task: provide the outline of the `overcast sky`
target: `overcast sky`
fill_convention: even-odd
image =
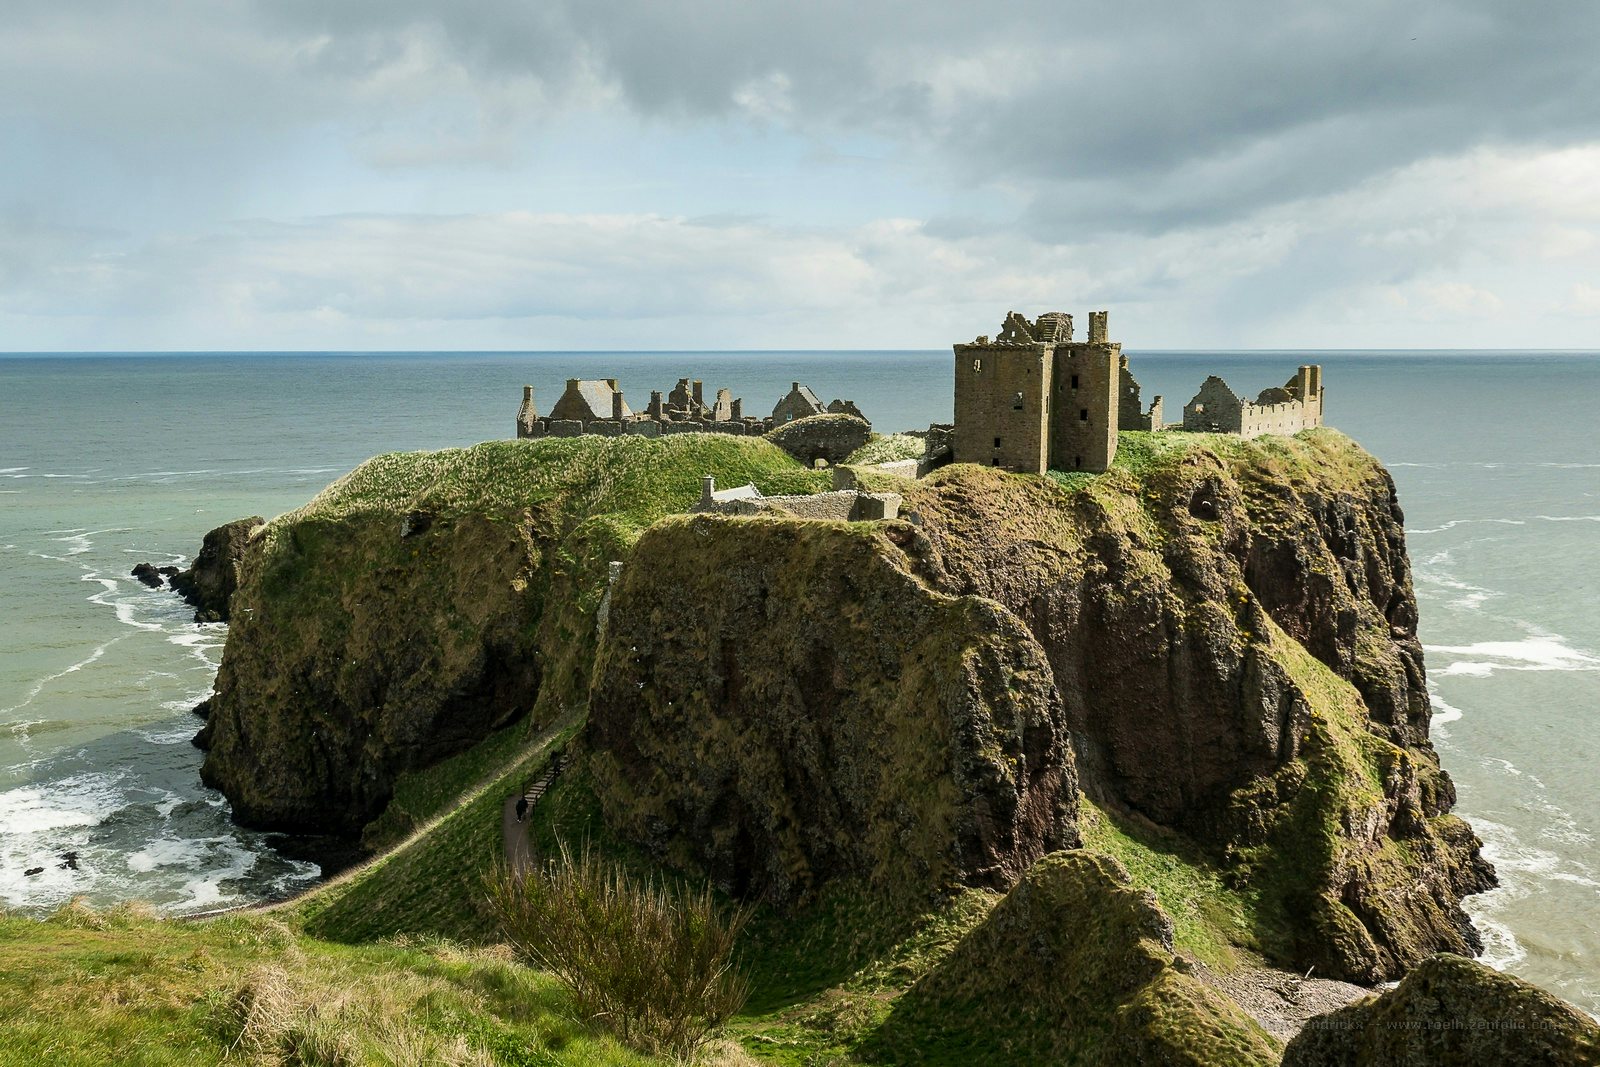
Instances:
[[[1600,347],[1600,6],[1584,0],[1074,2],[600,0],[0,0],[0,350],[939,347],[995,330],[1006,311],[1111,309],[1114,335],[1130,347]]]

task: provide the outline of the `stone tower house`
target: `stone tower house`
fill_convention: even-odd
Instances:
[[[1120,344],[1108,341],[1107,312],[1091,312],[1088,340],[1074,342],[1072,316],[1055,311],[1032,322],[1012,311],[994,340],[981,336],[971,343],[955,345],[953,460],[1042,475],[1046,469],[1104,472],[1115,457],[1118,426],[1121,356]]]

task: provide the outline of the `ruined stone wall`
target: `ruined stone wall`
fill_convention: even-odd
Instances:
[[[1221,378],[1211,375],[1205,381],[1198,392],[1185,406],[1182,426],[1185,431],[1235,433],[1241,432],[1243,403]]]
[[[518,420],[518,438],[567,437],[588,434],[604,436],[620,436],[633,435],[655,437],[675,433],[720,433],[738,436],[762,436],[769,429],[762,421],[751,419],[736,421],[689,420],[674,421],[639,418],[628,420],[567,420],[540,418],[526,421]]]
[[[1140,385],[1129,370],[1126,356],[1120,358],[1119,382],[1118,430],[1148,431],[1162,429],[1164,424],[1164,410],[1163,397],[1156,395],[1147,411],[1142,405]]]
[[[1263,390],[1253,403],[1241,399],[1219,376],[1208,377],[1195,397],[1185,406],[1183,428],[1188,431],[1235,433],[1247,438],[1268,434],[1290,435],[1323,425],[1323,400],[1319,366],[1307,365],[1298,368],[1297,373],[1284,387]]]
[[[1049,389],[1056,348],[1044,343],[996,343],[955,345],[955,428],[952,441],[954,460],[1027,473],[1043,474],[1049,461]]]
[[[865,493],[851,488],[815,494],[785,495],[768,497],[754,496],[700,504],[694,508],[694,512],[736,516],[775,515],[805,519],[835,521],[871,521],[897,518],[902,497],[893,493]]]
[[[1053,378],[1055,401],[1050,423],[1049,466],[1058,470],[1102,472],[1108,469],[1115,456],[1117,442],[1119,369],[1121,360],[1120,343],[1091,342],[1057,345]],[[1095,320],[1091,315],[1091,333],[1093,337]]]

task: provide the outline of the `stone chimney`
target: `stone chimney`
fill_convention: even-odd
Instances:
[[[1108,311],[1091,311],[1090,318],[1088,342],[1092,344],[1103,344],[1108,343]]]
[[[535,404],[533,387],[525,384],[522,402],[517,419],[519,438],[528,435],[531,431],[534,423],[538,418]]]
[[[701,380],[694,380],[692,383],[692,397],[695,407],[703,407],[703,384]]]
[[[731,419],[734,421],[742,421],[742,397],[731,401]]]
[[[713,502],[716,487],[714,476],[710,475],[702,476],[702,495],[701,502],[703,506],[709,507]]]
[[[612,418],[619,421],[624,418],[624,396],[622,391],[615,389],[615,379],[609,380],[612,384],[614,391],[612,395]]]
[[[659,421],[664,418],[664,404],[662,391],[657,390],[651,391],[651,397],[648,408],[648,411],[652,419]]]

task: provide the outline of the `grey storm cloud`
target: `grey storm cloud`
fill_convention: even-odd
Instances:
[[[1419,160],[1483,145],[1547,147],[1593,139],[1600,127],[1600,6],[1567,0],[1302,3],[1019,0],[1009,3],[818,0],[803,5],[711,0],[182,0],[151,4],[9,0],[0,108],[48,124],[105,122],[107,137],[136,141],[146,129],[227,137],[332,120],[364,133],[416,123],[426,139],[443,120],[418,118],[440,99],[479,95],[500,124],[533,123],[556,109],[617,104],[652,120],[773,122],[820,141],[863,136],[886,142],[953,188],[1001,187],[1021,201],[1023,221],[1040,237],[1086,230],[1145,230],[1219,222],[1267,205],[1330,192]]]
[[[1154,228],[1221,220],[1262,205],[1330,192],[1411,162],[1484,144],[1549,146],[1591,139],[1600,128],[1600,6],[1573,2],[1289,3],[921,3],[820,1],[800,6],[712,0],[572,0],[540,3],[470,0],[452,3],[293,0],[263,7],[263,17],[284,32],[326,36],[322,62],[368,65],[401,48],[406,34],[424,32],[483,80],[526,76],[558,93],[581,77],[612,87],[638,113],[667,118],[736,117],[754,95],[772,104],[761,116],[816,136],[863,134],[902,143],[964,185],[1000,184],[1020,192],[1041,227]]]

